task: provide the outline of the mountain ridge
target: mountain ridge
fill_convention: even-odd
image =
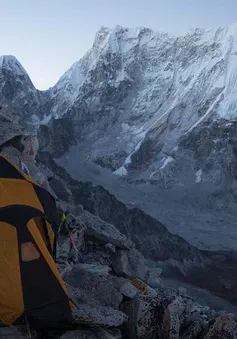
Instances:
[[[95,40],[92,46],[89,50],[92,48],[95,43],[96,39],[97,41],[98,34],[100,34],[105,31],[107,36],[110,33],[119,29],[125,30],[136,31],[147,29],[154,33],[155,34],[163,34],[167,35],[171,38],[179,38],[184,37],[189,35],[198,34],[210,33],[215,31],[224,30],[231,32],[236,32],[237,28],[237,22],[229,25],[223,26],[217,26],[213,28],[207,28],[207,29],[196,27],[191,28],[185,32],[181,34],[173,34],[160,30],[152,29],[145,26],[138,26],[134,28],[131,28],[119,25],[116,25],[110,28],[102,25],[98,30],[95,35]],[[36,86],[34,86],[38,91],[43,92],[47,91],[56,86],[57,84],[64,75],[77,63],[82,59],[86,55],[84,55],[77,60],[60,76],[58,81],[47,88],[43,90],[38,89]],[[0,56],[0,63],[2,58],[7,59],[7,58],[11,59],[15,59],[24,71],[28,74],[27,70],[23,67],[21,62],[19,61],[17,57],[11,54],[7,55],[8,54],[4,54]],[[86,54],[88,53],[87,51]],[[0,65],[1,67],[1,62]]]
[[[7,103],[9,108],[15,113],[16,109],[22,108],[22,115],[29,119],[33,116],[36,124],[47,124],[53,119],[63,117],[74,119],[77,125],[86,120],[89,126],[92,122],[97,131],[94,138],[99,140],[105,150],[102,155],[102,159],[98,158],[96,145],[90,145],[92,149],[91,155],[86,151],[88,158],[92,161],[106,167],[112,168],[116,174],[126,175],[130,167],[135,167],[132,161],[141,148],[147,143],[151,144],[156,134],[164,145],[163,152],[168,154],[169,159],[173,158],[171,153],[175,150],[180,137],[190,132],[207,119],[234,118],[237,113],[237,101],[234,96],[237,88],[237,73],[234,66],[237,59],[237,23],[227,27],[207,30],[193,29],[186,34],[178,37],[172,37],[166,33],[161,33],[142,27],[131,29],[125,28],[118,25],[111,29],[102,26],[97,33],[92,48],[78,61],[73,64],[61,77],[56,85],[45,91],[38,91],[33,85],[25,70],[13,56],[1,56],[3,73],[3,62],[13,65],[10,72],[24,78],[19,80],[15,77],[16,82],[7,86],[16,88],[20,84],[16,108],[10,97],[3,94],[8,91],[2,89],[1,102]],[[106,144],[111,144],[112,139],[104,136],[104,131],[110,126],[115,126],[113,133],[116,139],[116,144],[120,144],[119,150]],[[88,134],[87,126],[72,133],[77,135]],[[103,159],[111,158],[111,154],[118,154],[114,163]],[[98,126],[97,115],[102,116],[102,121]],[[160,168],[167,159],[162,157]],[[6,85],[4,73],[1,77]],[[29,112],[34,105],[36,109]],[[155,173],[153,168],[150,174]]]
[[[182,37],[170,38],[168,34],[160,33],[156,34],[149,29],[141,28],[137,30],[118,27],[112,31],[102,28],[99,32],[92,48],[61,80],[55,87],[45,92],[33,91],[25,82],[21,83],[16,75],[7,73],[6,77],[0,68],[0,86],[8,86],[8,91],[1,91],[0,101],[11,104],[14,110],[20,111],[24,120],[30,119],[34,116],[42,151],[48,151],[75,178],[79,178],[83,175],[89,180],[97,180],[100,172],[103,186],[114,190],[114,194],[120,195],[121,200],[135,203],[168,226],[169,230],[173,230],[198,246],[206,248],[213,245],[217,248],[231,244],[231,249],[236,238],[225,231],[226,224],[231,232],[235,230],[237,186],[237,140],[236,125],[237,99],[235,95],[237,82],[237,24],[226,28],[220,28],[207,31],[195,30]],[[94,169],[85,173],[82,164],[90,164]],[[117,185],[128,185],[128,190],[121,191]],[[13,101],[8,95],[2,96],[5,92],[13,94]],[[183,206],[189,206],[184,214]],[[217,234],[217,241],[211,237]]]

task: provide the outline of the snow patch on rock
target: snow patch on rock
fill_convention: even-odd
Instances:
[[[127,173],[127,169],[123,166],[121,167],[112,173],[116,174],[114,175],[122,176],[126,176],[128,172]]]
[[[202,179],[202,175],[203,173],[201,169],[199,170],[195,173],[196,178],[195,183],[201,183]]]
[[[167,165],[175,160],[173,157],[169,156],[164,160],[163,164],[160,169],[163,169],[161,170],[165,169],[165,168]]]

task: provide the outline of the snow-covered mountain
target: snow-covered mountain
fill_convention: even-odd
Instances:
[[[206,30],[195,29],[180,37],[173,37],[163,33],[158,33],[146,28],[129,29],[117,26],[113,29],[102,27],[97,34],[93,46],[84,57],[73,65],[60,79],[56,85],[47,91],[41,92],[35,89],[26,72],[14,57],[3,56],[0,60],[0,70],[1,102],[14,112],[20,110],[23,117],[37,116],[40,121],[46,123],[51,122],[54,137],[52,141],[56,149],[60,141],[56,134],[62,135],[62,129],[57,129],[61,119],[69,126],[70,136],[66,147],[60,147],[60,152],[55,153],[59,156],[75,144],[86,159],[113,170],[117,174],[124,175],[136,169],[146,171],[145,180],[161,178],[166,167],[173,167],[180,139],[194,133],[199,124],[206,126],[207,122],[229,120],[237,116],[237,98],[235,94],[237,89],[237,24],[228,27]],[[197,168],[195,175],[201,180],[203,169]],[[55,118],[60,121],[51,120]]]
[[[23,66],[20,63],[14,56],[0,56],[0,102],[6,109],[8,111],[14,114],[18,114],[26,121],[41,115],[41,96],[40,92],[36,90]]]
[[[76,175],[85,175],[86,179],[98,178],[98,171],[107,171],[102,183],[123,199],[138,204],[170,227],[176,224],[179,233],[190,241],[193,236],[188,236],[187,228],[182,228],[189,223],[198,230],[201,224],[204,229],[215,224],[219,231],[226,223],[234,229],[236,217],[237,175],[237,24],[228,27],[206,30],[195,29],[180,37],[174,37],[164,33],[158,33],[146,28],[129,29],[118,26],[112,29],[102,27],[97,34],[92,48],[64,74],[56,85],[47,91],[39,92],[33,86],[24,70],[10,60],[0,67],[1,89],[9,83],[11,96],[1,90],[1,101],[9,106],[19,110],[27,116],[37,114],[38,122],[45,123],[40,127],[39,134],[42,151],[48,151]],[[111,176],[116,179],[124,175],[126,182],[141,190],[139,199],[137,192],[133,194],[124,186],[124,191],[119,191],[118,186],[112,186]],[[192,218],[197,210],[201,210],[201,206],[191,205],[190,196],[202,203],[203,210],[208,206],[214,209],[210,215],[210,209],[202,214],[202,220]],[[160,193],[148,198],[143,194],[149,185],[149,191]],[[189,209],[183,214],[183,205],[190,201]],[[85,165],[89,163],[98,166],[89,171]],[[158,212],[152,206],[152,200],[158,206],[162,206]],[[222,193],[216,193],[217,187]],[[119,181],[120,188],[124,181]],[[212,193],[212,198],[205,200]],[[168,189],[172,193],[165,193]],[[173,202],[175,207],[170,207]]]
[[[236,96],[237,84],[237,24],[228,27],[206,30],[195,29],[180,37],[174,37],[164,33],[158,33],[146,28],[129,29],[117,26],[113,29],[102,27],[97,34],[93,46],[83,58],[77,62],[63,75],[55,86],[44,92],[37,91],[26,72],[14,57],[4,56],[0,58],[0,71],[1,101],[12,112],[21,111],[22,117],[34,116],[34,121],[38,120],[51,126],[51,144],[57,157],[70,150],[70,146],[74,145],[73,153],[79,150],[80,156],[103,167],[109,168],[117,174],[124,175],[131,173],[140,179],[159,181],[168,167],[175,168],[175,158],[179,156],[180,142],[185,145],[184,139],[193,134],[202,126],[209,127],[215,122],[215,126],[233,128],[230,121],[237,116],[237,100]],[[63,128],[59,128],[62,119],[70,134],[65,146],[61,144],[57,152],[58,144],[63,142]],[[204,171],[199,164],[192,175],[198,183],[205,176]]]
[[[123,175],[135,169],[146,171],[145,179],[161,177],[167,165],[174,167],[175,154],[178,150],[179,139],[195,133],[199,125],[205,125],[218,120],[222,127],[222,122],[237,117],[237,99],[235,94],[237,87],[237,24],[226,28],[220,28],[207,31],[196,29],[181,37],[173,37],[163,33],[158,33],[146,28],[128,29],[118,26],[111,30],[103,27],[97,34],[93,47],[82,59],[71,67],[47,94],[52,105],[47,113],[73,122],[71,133],[74,142],[85,158]],[[201,179],[203,170],[198,167],[192,175]],[[56,137],[56,145],[60,141]]]
[[[63,115],[70,107],[76,100],[84,81],[87,77],[88,72],[93,66],[95,64],[103,49],[104,44],[104,40],[105,40],[110,31],[106,28],[102,28],[97,34],[92,48],[86,54],[82,59],[74,63],[71,67],[59,80],[55,86],[49,89],[48,94],[48,100],[50,103],[52,108],[46,113],[53,117],[59,117]]]

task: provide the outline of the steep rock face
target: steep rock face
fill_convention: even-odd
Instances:
[[[49,121],[52,118],[58,118],[62,117],[75,102],[82,86],[87,76],[87,74],[91,67],[96,63],[97,59],[102,51],[107,37],[110,31],[106,28],[102,27],[96,36],[95,41],[92,48],[86,54],[82,59],[74,63],[70,69],[61,77],[56,85],[44,93],[44,109]]]
[[[1,102],[12,112],[20,113],[25,117],[33,116],[35,122],[48,123],[50,142],[47,147],[57,158],[67,153],[69,162],[76,155],[116,172],[120,175],[128,175],[129,179],[136,182],[145,181],[162,184],[163,178],[168,176],[166,187],[183,184],[183,169],[188,169],[191,182],[199,181],[201,174],[206,169],[200,158],[196,164],[188,152],[184,154],[177,149],[180,145],[180,137],[201,143],[203,139],[197,140],[196,129],[206,129],[214,123],[216,129],[225,130],[230,118],[234,124],[237,110],[236,92],[237,80],[235,64],[237,59],[237,24],[226,28],[220,28],[207,31],[196,29],[180,37],[174,37],[145,28],[129,29],[118,26],[111,30],[103,27],[98,32],[92,47],[81,60],[77,62],[63,75],[55,86],[44,92],[40,92],[35,89],[24,69],[14,57],[1,56],[0,67]],[[213,147],[212,134],[206,135],[212,158],[219,163],[223,152],[231,153],[228,143],[223,143],[224,134],[220,135],[219,142]],[[221,182],[224,177],[209,167],[210,174],[201,176],[205,180],[215,176],[217,181]],[[68,152],[73,145],[73,154]],[[224,179],[229,178],[228,170]]]
[[[205,143],[213,160],[221,166],[223,153],[229,154],[231,163],[227,168],[233,168],[235,164],[232,147],[224,141],[229,120],[235,125],[237,105],[234,93],[237,85],[235,64],[237,59],[237,25],[205,31],[196,29],[181,37],[173,37],[163,33],[156,33],[146,28],[128,29],[118,26],[111,30],[103,27],[97,34],[93,46],[83,58],[77,62],[63,75],[55,86],[44,92],[40,92],[35,89],[24,69],[14,57],[1,56],[0,69],[1,101],[11,113],[20,113],[24,117],[32,116],[35,121],[49,124],[47,133],[50,141],[46,146],[57,158],[68,153],[68,162],[76,155],[123,175],[128,175],[129,180],[137,182],[146,181],[162,185],[166,187],[183,184],[185,180],[183,174],[187,169],[191,182],[209,179],[215,177],[217,183],[230,178],[228,169],[224,174],[205,163],[205,159],[193,159],[193,154],[182,149],[182,137],[188,143],[203,144],[203,134],[195,131],[215,129],[219,137],[212,141],[213,133],[205,133]],[[236,134],[232,134],[231,141],[232,145]],[[68,152],[73,145],[73,154]],[[41,133],[45,132],[44,126]]]
[[[86,158],[104,167],[116,170],[124,165],[128,171],[136,170],[133,176],[145,171],[145,179],[149,181],[149,176],[156,171],[161,173],[168,157],[176,147],[180,137],[189,132],[190,136],[197,125],[211,117],[210,121],[217,119],[221,128],[223,121],[221,117],[230,118],[236,116],[236,100],[234,94],[236,86],[236,72],[234,66],[237,59],[237,25],[226,28],[220,28],[207,31],[195,30],[182,37],[171,37],[167,34],[157,33],[145,28],[133,29],[128,29],[118,26],[112,30],[103,28],[97,35],[94,45],[87,55],[72,67],[52,90],[61,103],[54,106],[57,111],[73,121],[74,129],[73,134],[77,140],[78,148]],[[68,110],[60,109],[64,104],[66,99]],[[66,94],[62,95],[62,88],[66,90]]]
[[[51,120],[47,125],[40,125],[38,131],[38,137],[40,145],[40,149],[43,151],[48,150],[57,157],[64,153],[74,144],[76,144],[76,140],[74,134],[74,124],[72,120],[67,117],[61,117],[63,118],[55,119]]]
[[[38,120],[38,118],[41,114],[41,99],[40,92],[36,90],[30,79],[28,75],[22,66],[16,58],[12,56],[0,56],[0,99],[1,105],[3,105],[9,113],[19,115],[24,122],[28,120]]]
[[[137,182],[141,179],[146,180],[163,188],[168,189],[177,186],[190,186],[205,183],[221,188],[229,186],[231,187],[236,180],[236,152],[237,132],[236,134],[237,119],[228,120],[224,119],[213,120],[210,118],[199,125],[191,131],[181,136],[175,148],[169,152],[163,153],[163,158],[159,155],[157,142],[147,136],[146,141],[143,142],[139,150],[132,155],[132,162],[130,166],[134,174],[134,169],[137,170],[135,176],[130,176],[130,182]],[[144,173],[144,161],[150,169]],[[160,157],[161,163],[154,162],[154,157]]]
[[[76,179],[80,180],[87,170],[82,167],[92,161],[97,166],[92,174],[89,170],[84,179],[103,186],[122,201],[132,203],[165,224],[171,232],[176,233],[192,244],[203,249],[236,249],[236,169],[236,98],[234,93],[236,86],[236,49],[237,25],[226,28],[220,28],[207,31],[195,30],[182,37],[172,37],[143,28],[133,30],[117,27],[112,30],[103,28],[97,35],[94,45],[84,58],[74,65],[51,91],[55,91],[55,101],[52,105],[57,108],[58,119],[50,121],[47,126],[42,125],[39,131],[41,149],[48,151],[60,160],[60,164]],[[101,171],[105,168],[104,180],[98,183],[96,171]],[[114,182],[109,178],[107,168],[124,178],[113,175]],[[62,108],[66,96],[68,109]],[[63,88],[67,88],[64,95]]]

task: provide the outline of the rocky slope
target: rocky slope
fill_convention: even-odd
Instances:
[[[156,267],[162,267],[164,276],[167,277],[177,278],[182,281],[185,281],[197,286],[208,289],[217,295],[221,295],[231,301],[236,302],[235,294],[236,286],[236,252],[230,251],[201,251],[178,236],[170,233],[163,224],[137,208],[130,209],[124,204],[117,199],[101,186],[94,186],[90,183],[85,183],[74,180],[69,176],[65,170],[60,167],[54,162],[49,153],[40,152],[37,158],[54,172],[57,177],[71,192],[75,204],[81,203],[85,209],[109,223],[115,225],[117,229],[128,237],[142,253],[146,258],[156,262]],[[62,190],[55,187],[56,193],[66,200],[67,195],[63,195]]]
[[[90,183],[76,182],[60,167],[54,161],[49,153],[37,152],[37,145],[35,141],[35,153],[25,159],[33,177],[61,199],[60,205],[70,209],[72,215],[75,219],[75,226],[77,230],[77,245],[80,253],[79,262],[70,265],[69,237],[63,234],[59,240],[59,255],[58,266],[67,284],[68,291],[76,306],[73,308],[74,325],[71,331],[64,333],[47,332],[47,338],[57,338],[120,339],[191,338],[235,338],[237,328],[235,316],[236,308],[218,298],[208,295],[207,302],[215,300],[216,310],[200,304],[190,297],[184,288],[175,289],[162,286],[162,277],[184,277],[175,285],[181,287],[183,278],[199,285],[198,276],[203,285],[217,293],[224,292],[226,298],[234,296],[236,278],[234,274],[235,261],[233,261],[233,270],[227,253],[216,253],[215,257],[210,253],[201,252],[177,236],[170,234],[163,225],[138,209],[131,210],[101,187],[93,187]],[[19,156],[28,146],[36,136],[25,134],[19,123],[15,125],[4,116],[5,125],[0,124],[0,133],[4,138],[0,145],[2,153],[18,164]],[[0,328],[0,335],[7,338],[26,337],[25,328]],[[214,280],[206,279],[205,275],[210,272]],[[224,307],[235,314],[219,311]],[[146,261],[143,254],[148,258],[153,258],[157,262]],[[47,178],[53,175],[53,179],[48,182]],[[218,262],[218,271],[213,270]],[[224,270],[219,267],[221,262]]]

